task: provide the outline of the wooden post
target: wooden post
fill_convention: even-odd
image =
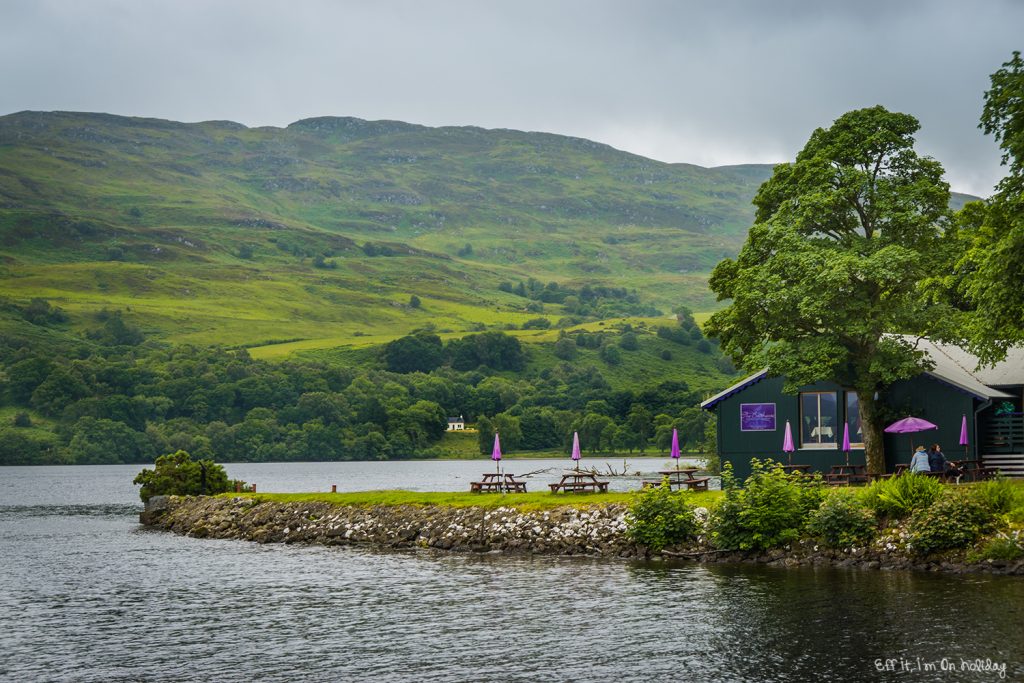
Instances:
[[[253,483],[251,488],[253,493],[255,493],[257,488],[255,483]]]
[[[235,490],[236,494],[241,492],[241,484],[240,482],[236,480],[235,485]]]
[[[333,493],[337,493],[337,486],[336,484],[332,484],[331,488],[331,492]]]

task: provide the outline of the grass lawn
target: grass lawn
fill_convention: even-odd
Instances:
[[[566,507],[580,508],[594,505],[629,504],[636,492],[592,494],[572,494],[543,492],[510,494],[477,494],[465,492],[415,492],[399,490],[377,491],[334,493],[225,493],[222,497],[250,497],[260,501],[277,502],[323,502],[345,506],[397,506],[401,505],[491,508],[510,507],[522,510],[542,510]],[[716,505],[723,495],[720,491],[686,493],[693,505],[708,507]]]

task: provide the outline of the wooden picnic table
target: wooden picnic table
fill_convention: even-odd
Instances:
[[[497,493],[506,492],[526,492],[526,482],[515,479],[514,475],[509,473],[492,473],[483,474],[480,481],[471,482],[471,492],[479,493],[486,492],[493,492]]]
[[[796,472],[802,474],[809,474],[810,470],[812,469],[812,465],[798,464],[796,465],[790,464],[786,465],[781,465],[782,469],[787,473],[792,473]]]
[[[642,483],[642,488],[653,488],[661,485],[666,477],[669,483],[670,488],[680,489],[684,487],[688,490],[708,490],[708,484],[711,477],[695,477],[694,474],[700,470],[697,468],[679,468],[677,469],[665,470],[657,472],[663,477],[659,480],[644,480]]]
[[[866,470],[866,465],[858,464],[839,464],[831,466],[831,471],[825,475],[826,482],[833,485],[847,485],[855,483],[867,483],[870,479]]]
[[[608,488],[609,482],[605,481],[599,481],[594,473],[575,470],[564,474],[559,483],[553,483],[548,485],[552,493],[556,493],[560,490],[566,492],[584,493],[587,492],[607,492]]]

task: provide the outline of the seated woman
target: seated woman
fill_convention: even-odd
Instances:
[[[919,473],[931,472],[930,468],[928,456],[924,446],[920,445],[916,447],[916,448],[910,464],[910,472]]]
[[[946,459],[939,444],[933,444],[929,450],[929,462],[931,472],[938,472],[942,473],[948,478],[956,478],[958,482],[960,477],[964,474],[964,470]]]

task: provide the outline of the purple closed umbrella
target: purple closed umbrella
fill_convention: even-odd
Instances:
[[[679,467],[680,449],[677,429],[673,428],[670,457],[675,459],[677,471]]]
[[[579,442],[578,432],[574,432],[571,458],[576,464],[576,469],[579,470],[579,462],[581,458],[581,454]]]
[[[963,415],[959,441],[959,445],[964,446],[965,452],[965,460],[968,456],[968,447],[969,443],[968,436],[968,428],[966,415]]]
[[[920,418],[912,417],[908,417],[897,421],[885,428],[884,431],[890,433],[914,433],[934,429],[938,429],[937,425]],[[913,439],[911,439],[911,450],[913,453]]]
[[[795,449],[790,422],[787,420],[785,425],[784,440],[782,449],[784,453],[787,453],[789,464],[792,464],[791,460],[792,460],[791,454],[795,451]]]
[[[502,455],[500,446],[500,442],[498,433],[496,431],[495,435],[491,458],[495,462],[496,468],[496,472],[499,472],[499,463],[501,459]]]
[[[851,449],[849,431],[849,423],[844,424],[844,433],[843,438],[842,449],[845,453],[846,459],[846,464],[849,465],[849,453]]]

